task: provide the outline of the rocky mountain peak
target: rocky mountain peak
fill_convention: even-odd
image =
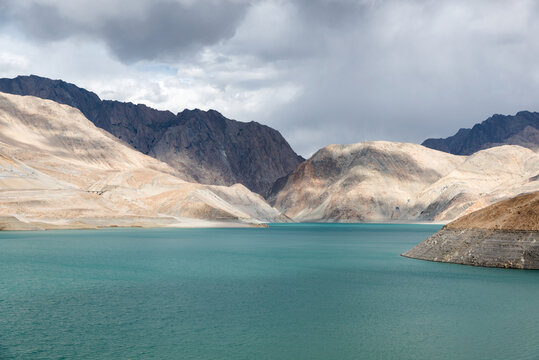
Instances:
[[[142,104],[136,104],[110,100],[101,100],[96,94],[61,80],[54,80],[33,75],[29,76],[19,76],[13,79],[0,79],[0,92],[20,95],[30,95],[51,100],[77,108],[94,124],[126,142],[137,150],[166,162],[184,175],[185,179],[206,184],[229,185],[240,183],[259,194],[266,195],[275,181],[289,173],[304,159],[296,154],[278,131],[255,122],[244,123],[228,119],[216,110],[185,110],[177,114],[167,111],[156,110]]]
[[[534,149],[539,147],[539,112],[521,111],[512,116],[495,114],[481,123],[475,125],[470,129],[461,129],[454,135],[447,138],[431,139],[426,140],[421,144],[427,147],[438,150],[458,155],[469,155],[477,151],[506,144],[513,145],[519,145]]]

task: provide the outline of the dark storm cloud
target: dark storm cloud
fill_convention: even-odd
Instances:
[[[282,130],[297,150],[305,155],[328,143],[349,143],[367,140],[386,140],[420,142],[428,137],[443,137],[451,135],[461,127],[470,127],[495,113],[514,113],[521,110],[539,111],[539,63],[533,60],[539,56],[538,26],[536,21],[539,2],[524,0],[514,1],[480,0],[471,2],[462,0],[342,1],[296,1],[295,24],[289,31],[293,36],[284,37],[273,47],[259,48],[242,44],[267,61],[279,61],[282,69],[288,68],[290,75],[303,89],[293,102],[278,107],[265,121]],[[299,37],[302,49],[293,56]]]
[[[443,137],[453,134],[459,127],[469,127],[495,113],[514,113],[520,110],[539,111],[539,43],[538,0],[245,0],[0,0],[0,25],[7,24],[3,34],[18,32],[32,40],[32,45],[18,34],[5,44],[12,46],[11,52],[0,49],[0,66],[32,71],[50,48],[59,49],[53,60],[38,69],[62,78],[64,68],[70,69],[68,81],[83,78],[99,81],[110,97],[154,103],[160,108],[183,107],[214,107],[239,120],[263,122],[280,130],[299,153],[306,155],[329,143],[345,143],[378,139],[419,142],[430,136]],[[55,47],[46,45],[55,40],[67,40]],[[78,48],[84,49],[76,61],[72,57]],[[110,58],[103,43],[120,62]],[[127,84],[141,84],[135,91]]]
[[[0,5],[5,7],[5,13],[9,14],[10,22],[31,38],[39,41],[60,40],[75,36],[82,36],[104,42],[118,58],[127,63],[143,60],[152,60],[170,56],[180,55],[184,52],[195,51],[204,46],[211,45],[233,36],[237,25],[245,14],[248,4],[239,2],[221,1],[198,1],[188,4],[170,0],[168,1],[149,1],[141,12],[127,12],[117,9],[89,21],[81,17],[74,17],[62,12],[60,6],[31,2],[25,5],[4,1]]]
[[[1,25],[1,24],[5,24],[8,22],[9,18],[9,7],[8,0],[0,0],[0,27]]]
[[[348,0],[298,0],[293,3],[300,9],[299,14],[307,21],[316,26],[323,26],[341,28],[357,21],[372,7],[372,2],[368,1]]]
[[[292,1],[269,0],[252,2],[254,9],[243,26],[245,34],[229,44],[227,51],[252,54],[264,61],[271,62],[285,60],[296,60],[304,58],[316,58],[322,56],[327,52],[329,43],[346,35],[349,30],[362,26],[372,7],[372,1],[352,0],[298,0]]]
[[[223,2],[209,6],[207,2],[197,2],[191,6],[183,6],[179,3],[163,2],[151,6],[143,16],[136,18],[121,18],[114,21],[107,21],[102,26],[102,34],[113,51],[121,58],[126,60],[153,59],[162,55],[174,54],[197,46],[214,44],[220,40],[232,37],[238,23],[243,16],[246,9],[244,5],[232,4]]]
[[[87,26],[83,26],[72,20],[62,15],[57,8],[48,4],[41,4],[37,3],[22,9],[11,10],[11,15],[13,19],[27,35],[39,41],[56,40],[64,39],[76,34],[84,33],[91,30]]]

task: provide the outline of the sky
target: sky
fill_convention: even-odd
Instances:
[[[308,156],[327,144],[382,140],[422,143],[427,137],[448,137],[462,127],[470,127],[496,113],[513,114],[521,110],[539,111],[539,1],[529,0],[155,0],[0,0],[0,78],[33,74],[68,81],[97,93],[101,98],[142,103],[159,109],[177,112],[186,108],[215,109],[227,117],[241,121],[256,121],[278,129],[300,155]]]

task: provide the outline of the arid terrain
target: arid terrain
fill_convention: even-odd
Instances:
[[[227,186],[201,184],[193,181],[192,172],[185,173],[175,167],[137,151],[128,144],[93,124],[76,108],[30,96],[0,94],[0,204],[1,227],[5,229],[76,228],[111,226],[240,226],[284,221],[347,222],[447,222],[496,202],[526,192],[536,191],[539,187],[539,152],[516,145],[504,145],[483,150],[468,156],[453,155],[414,144],[379,141],[345,145],[331,145],[323,148],[275,183],[267,199],[251,191],[242,184]],[[211,171],[203,168],[196,171]]]
[[[425,260],[455,263],[480,266],[528,269],[539,269],[539,192],[534,192],[499,202],[477,211],[464,216],[448,224],[442,229],[412,249],[403,254],[403,256]]]
[[[238,184],[229,187],[197,184],[184,181],[181,173],[166,164],[137,151],[91,123],[76,109],[50,101],[28,96],[0,94],[0,217],[0,227],[7,229],[80,228],[110,226],[236,226],[286,220],[259,195],[251,192],[245,186]]]
[[[375,141],[348,145],[330,145],[320,150],[299,166],[287,177],[277,182],[269,199],[271,204],[288,216],[298,221],[348,222],[381,221],[425,221],[446,222],[500,200],[509,198],[521,193],[539,189],[539,153],[524,147],[512,145],[499,146],[480,151],[469,156],[458,156],[434,150],[416,144]]]

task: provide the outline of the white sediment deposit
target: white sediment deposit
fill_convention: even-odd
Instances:
[[[468,156],[458,156],[430,149],[416,144],[377,141],[346,145],[330,145],[318,151],[308,160],[301,164],[286,178],[278,181],[268,201],[288,216],[298,221],[332,221],[345,222],[368,221],[410,221],[417,222],[428,221],[447,222],[459,216],[484,207],[496,201],[539,189],[539,154],[532,150],[515,145],[490,148]]]
[[[499,202],[459,218],[443,227],[444,228],[410,250],[402,256],[424,260],[454,263],[479,266],[529,269],[539,269],[539,192],[534,192]]]
[[[164,163],[136,151],[106,132],[96,127],[76,109],[50,101],[27,96],[23,97],[0,93],[0,229],[81,228],[108,226],[235,226],[287,220],[277,210],[268,205],[262,197],[251,192],[242,185],[226,186],[203,185],[184,181],[181,174]]]

